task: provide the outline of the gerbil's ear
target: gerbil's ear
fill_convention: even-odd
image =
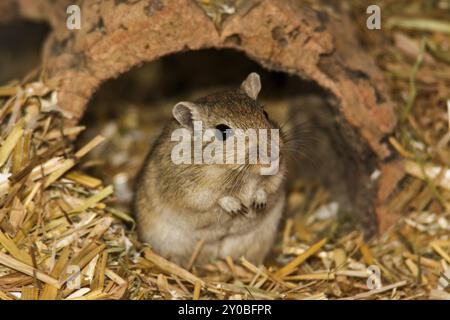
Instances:
[[[256,100],[261,88],[260,76],[256,73],[254,72],[249,74],[247,78],[243,81],[241,85],[241,89],[251,98],[254,100]]]
[[[198,105],[194,104],[195,103],[183,101],[178,103],[173,107],[172,112],[173,115],[176,120],[183,126],[187,128],[193,128],[193,121],[201,119],[199,117]]]

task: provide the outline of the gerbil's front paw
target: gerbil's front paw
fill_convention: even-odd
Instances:
[[[267,202],[267,196],[266,192],[262,189],[258,189],[254,194],[253,196],[252,207],[257,210],[263,210],[266,208]]]
[[[240,200],[234,197],[230,196],[224,196],[226,197],[222,197],[219,201],[219,204],[226,212],[234,215],[237,214],[245,215],[249,212],[246,206],[242,204]]]

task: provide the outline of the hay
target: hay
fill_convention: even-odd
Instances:
[[[86,166],[80,166],[80,161],[104,141],[99,135],[77,151],[72,139],[85,128],[63,122],[67,115],[58,108],[57,86],[51,83],[37,82],[0,87],[1,108],[0,115],[0,299],[294,299],[450,299],[448,288],[450,281],[450,151],[450,90],[440,83],[450,83],[449,53],[442,49],[444,43],[449,44],[448,36],[436,33],[423,40],[418,34],[404,33],[391,46],[378,45],[385,40],[366,30],[366,41],[380,67],[384,70],[402,119],[399,129],[388,141],[403,157],[407,175],[390,197],[389,209],[402,215],[402,219],[382,237],[365,242],[360,231],[356,230],[346,234],[336,232],[335,206],[324,189],[299,184],[289,192],[289,217],[283,224],[271,258],[265,265],[257,266],[245,259],[214,261],[202,267],[193,266],[202,242],[198,246],[187,271],[164,259],[136,239],[133,220],[116,202],[116,191],[100,179],[89,174]],[[391,19],[389,36],[403,28],[417,30],[434,28],[446,32],[448,24],[432,23],[406,18]],[[369,268],[381,272],[381,283],[375,282]],[[387,6],[383,14],[402,13]]]
[[[2,87],[0,91],[7,98],[1,110],[1,130],[2,142],[0,150],[1,181],[0,248],[0,285],[2,297],[13,298],[20,297],[29,299],[33,298],[52,299],[56,298],[103,297],[120,298],[127,287],[125,280],[114,272],[115,266],[111,262],[114,256],[125,251],[125,245],[112,233],[123,231],[111,214],[106,212],[107,205],[102,201],[114,192],[111,186],[103,187],[100,180],[71,170],[87,153],[103,141],[103,137],[97,137],[76,152],[69,138],[80,131],[80,127],[70,127],[63,123],[64,117],[58,110],[54,89],[38,81],[21,86]],[[78,267],[80,272],[80,286],[90,282],[89,288],[83,288],[83,294],[74,294],[78,287],[67,282]],[[108,237],[115,240],[114,244],[105,244]]]
[[[2,162],[0,233],[0,299],[117,299],[122,298],[151,299],[321,299],[334,298],[357,299],[380,298],[442,298],[446,292],[437,290],[439,278],[448,271],[450,261],[448,236],[450,228],[448,212],[439,214],[423,210],[411,214],[378,241],[364,242],[360,233],[356,231],[339,238],[331,236],[308,244],[302,231],[308,229],[310,234],[319,234],[332,225],[335,216],[323,217],[328,199],[325,191],[318,191],[310,203],[309,214],[288,219],[284,226],[280,242],[275,249],[276,259],[266,266],[255,266],[244,258],[239,261],[217,261],[201,268],[195,267],[188,271],[168,261],[137,242],[130,226],[131,217],[114,208],[113,186],[104,186],[102,181],[81,171],[76,166],[80,159],[102,142],[103,137],[96,137],[78,151],[65,133],[78,132],[77,127],[63,126],[64,115],[58,112],[57,99],[47,100],[54,90],[43,83],[32,83],[22,86],[0,88],[2,92],[16,92],[3,103],[2,113],[0,158]],[[443,167],[431,167],[421,171],[421,166],[412,160],[406,160],[406,170],[413,178],[409,178],[409,184],[417,185],[412,192],[406,187],[397,194],[393,206],[403,207],[421,190],[427,194],[424,178],[429,177],[440,190],[448,187],[449,181]],[[371,265],[379,266],[382,277],[382,286],[368,290],[366,285],[369,275],[367,267]],[[289,210],[296,210],[305,199],[301,190],[291,190]]]

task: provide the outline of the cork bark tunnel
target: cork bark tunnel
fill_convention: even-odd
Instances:
[[[48,0],[19,0],[14,12],[28,19],[47,21],[52,29],[44,48],[45,77],[59,82],[59,105],[72,116],[72,121],[79,121],[95,91],[107,80],[115,78],[135,67],[171,54],[204,49],[231,49],[241,52],[267,70],[286,73],[314,83],[325,93],[329,105],[336,117],[337,134],[335,147],[345,163],[345,183],[348,196],[352,200],[353,210],[359,217],[369,235],[378,230],[385,230],[394,220],[392,215],[384,209],[384,203],[393,184],[390,167],[384,164],[393,156],[384,140],[395,128],[396,118],[384,85],[382,75],[371,58],[358,44],[354,36],[353,24],[345,14],[332,14],[314,9],[301,1],[280,0],[276,1],[231,1],[228,7],[215,6],[216,1],[210,1],[208,7],[192,0],[100,1],[84,1],[81,6],[82,18],[82,30],[67,30],[66,25],[65,7],[70,1],[55,2]],[[370,179],[375,170],[381,170],[381,178]]]

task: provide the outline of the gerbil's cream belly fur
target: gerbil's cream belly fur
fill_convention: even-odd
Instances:
[[[156,252],[181,265],[187,264],[198,242],[203,239],[204,244],[196,261],[200,264],[218,258],[225,258],[229,256],[234,259],[238,259],[242,256],[255,263],[261,263],[272,246],[276,233],[277,228],[283,212],[285,200],[285,192],[281,190],[269,196],[267,208],[261,212],[257,212],[250,207],[250,196],[247,197],[246,192],[242,196],[242,202],[250,209],[246,216],[238,216],[232,217],[217,206],[206,212],[195,212],[188,210],[173,209],[169,207],[154,208],[153,213],[149,213],[152,223],[147,224],[141,235],[144,241],[149,243]],[[248,193],[250,195],[255,186],[249,186]],[[191,219],[194,214],[199,219]]]

